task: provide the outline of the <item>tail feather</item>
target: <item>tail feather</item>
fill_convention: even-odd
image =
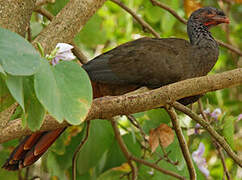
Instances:
[[[47,150],[61,134],[67,128],[60,128],[53,131],[45,132],[38,132],[26,137],[18,146],[14,149],[9,158],[2,167],[3,168],[10,171],[14,171],[31,165],[39,159]]]

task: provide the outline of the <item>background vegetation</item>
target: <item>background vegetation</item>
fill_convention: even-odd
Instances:
[[[81,180],[96,179],[100,180],[115,179],[131,179],[130,168],[125,157],[119,147],[114,135],[111,124],[105,120],[96,120],[91,122],[88,140],[80,150],[77,161],[77,179]],[[128,41],[144,36],[152,37],[152,34],[147,31],[143,31],[142,26],[134,20],[132,16],[112,1],[107,1],[90,20],[75,38],[75,42],[89,60],[98,55]],[[135,126],[125,117],[119,117],[118,123],[123,139],[130,152],[137,157],[145,159],[150,162],[156,162],[161,167],[186,177],[190,177],[176,136],[169,146],[164,149],[160,146],[154,149],[155,152],[151,153],[148,143],[144,141],[156,127],[160,127],[161,124],[166,124],[172,126],[169,116],[163,109],[155,109],[149,111],[138,113],[134,115],[140,127]],[[0,179],[21,179],[27,174],[28,179],[38,176],[42,179],[71,179],[72,169],[72,158],[76,148],[85,135],[87,124],[83,123],[81,125],[68,128],[66,132],[60,137],[40,161],[28,169],[20,172],[8,172],[0,169]],[[241,131],[242,119],[241,115],[242,111],[242,87],[234,87],[236,88],[225,89],[214,92],[208,93],[202,98],[203,109],[212,112],[216,109],[218,113],[214,116],[207,114],[213,126],[219,133],[223,135],[232,148],[241,155],[242,151]],[[238,0],[227,1],[223,0],[203,0],[199,1],[191,0],[162,0],[161,2],[173,9],[178,15],[186,19],[193,10],[199,7],[206,6],[211,6],[223,9],[230,20],[231,24],[217,27],[211,30],[214,37],[235,47],[241,49],[242,47],[242,23],[241,19],[242,15],[242,1]],[[159,33],[161,37],[174,37],[188,39],[186,32],[186,26],[165,10],[153,5],[149,0],[123,0],[122,2],[131,9],[153,27],[155,31]],[[210,175],[208,179],[221,179],[226,178],[220,156],[216,144],[205,130],[196,128],[196,123],[183,114],[179,114],[179,119],[191,153],[196,151],[201,141],[205,146],[205,157]],[[242,66],[242,57],[236,53],[232,52],[226,48],[220,46],[220,58],[210,74],[222,72],[234,69]],[[141,164],[133,163],[138,170],[138,179],[145,179],[156,180],[166,178],[170,179],[174,178]],[[36,12],[32,14],[31,23],[31,39],[33,39],[48,25],[49,20],[44,16]],[[242,173],[237,164],[222,151],[228,172],[229,172],[231,179],[242,179]],[[0,164],[3,164],[10,153],[20,140],[12,140],[0,145]],[[66,0],[60,0],[53,3],[47,3],[43,7],[54,15],[58,14],[68,1]],[[199,180],[206,178],[196,166],[196,170]],[[200,113],[197,103],[192,106],[194,111]],[[0,105],[3,109],[11,103]],[[195,134],[195,129],[198,130]]]

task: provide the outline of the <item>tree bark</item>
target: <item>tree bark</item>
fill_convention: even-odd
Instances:
[[[0,26],[2,27],[10,30],[17,33],[22,36],[25,37],[26,32],[30,24],[30,20],[35,4],[36,0],[20,0],[22,1],[14,0],[0,0]]]
[[[99,119],[108,119],[114,116],[119,115],[126,115],[141,112],[155,108],[164,106],[165,104],[174,102],[174,101],[182,98],[200,94],[221,89],[237,86],[242,84],[242,67],[237,69],[218,74],[205,76],[186,80],[175,83],[156,89],[147,92],[135,94],[128,94],[120,96],[98,98],[93,101],[92,106],[86,119],[86,120]],[[21,119],[16,119],[16,120],[9,122],[6,127],[0,133],[0,143],[16,138],[18,138],[33,133],[28,129],[23,129],[21,125]],[[68,123],[64,122],[60,124],[52,117],[49,115],[47,115],[42,127],[41,126],[41,131],[53,130],[58,128],[68,126]]]
[[[52,21],[37,37],[33,42],[33,45],[36,46],[36,43],[40,43],[44,49],[45,53],[49,53],[55,48],[56,44],[60,42],[71,43],[76,34],[80,31],[93,14],[103,5],[106,0],[70,0],[68,4],[62,9]]]

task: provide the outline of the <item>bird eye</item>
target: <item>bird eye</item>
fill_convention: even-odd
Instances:
[[[217,13],[217,14],[221,16],[225,16],[224,12],[220,11]]]

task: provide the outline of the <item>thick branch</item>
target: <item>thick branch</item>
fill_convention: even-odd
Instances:
[[[33,43],[35,46],[37,42],[39,42],[45,50],[46,53],[48,53],[55,47],[58,42],[61,42],[70,43],[78,32],[82,29],[85,24],[96,11],[102,6],[105,1],[106,0],[70,0],[68,4],[61,10],[53,20],[37,37],[34,41]]]
[[[74,41],[71,43],[74,48],[73,50],[72,50],[74,54],[79,60],[82,64],[86,64],[88,61],[87,57],[86,57],[74,42]],[[48,11],[45,9],[41,7],[38,7],[34,10],[37,12],[41,14],[47,18],[48,18],[48,20],[52,21],[54,17],[54,15],[53,15]]]
[[[208,92],[231,87],[236,86],[242,84],[242,67],[234,70],[218,74],[200,77],[186,80],[165,86],[148,92],[136,94],[130,94],[121,96],[111,97],[107,97],[99,98],[94,100],[92,106],[86,120],[97,119],[108,119],[116,115],[126,115],[135,113],[140,112],[151,109],[164,106],[166,104],[185,97],[201,94]],[[17,119],[8,123],[7,127],[0,132],[0,143],[29,134],[31,134],[31,131],[27,129],[23,129],[21,125],[21,119]],[[67,126],[69,124],[65,123],[59,124],[55,119],[48,115],[47,115],[44,123],[41,129],[42,131],[51,130],[61,127]]]
[[[19,34],[20,35],[24,37],[27,30],[29,26],[29,22],[35,5],[36,0],[23,0],[19,1],[13,0],[0,0],[0,26],[4,28],[8,29]]]

